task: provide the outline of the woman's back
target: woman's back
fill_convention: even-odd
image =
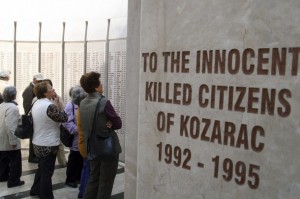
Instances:
[[[0,151],[11,150],[20,149],[20,142],[18,138],[14,136],[14,130],[17,128],[19,116],[19,110],[17,106],[13,103],[9,103],[5,102],[0,104]],[[10,136],[17,144],[18,145],[14,148],[13,149],[9,142]]]

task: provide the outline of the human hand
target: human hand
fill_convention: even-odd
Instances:
[[[110,121],[109,120],[106,124],[108,128],[111,128],[112,126],[112,122]]]
[[[56,94],[53,98],[53,103],[57,106],[60,111],[62,111],[64,109],[62,101],[61,101],[59,96],[57,95]]]

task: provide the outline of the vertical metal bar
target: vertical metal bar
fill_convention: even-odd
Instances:
[[[85,24],[85,30],[84,45],[84,63],[83,74],[85,74],[87,70],[87,33],[88,25],[88,21],[86,21]]]
[[[105,76],[104,81],[104,92],[108,99],[109,95],[108,88],[108,75],[109,59],[109,37],[110,23],[110,19],[108,19],[107,32],[106,38],[105,55],[105,70],[104,68],[105,73],[104,78]]]
[[[61,65],[61,95],[64,99],[64,63],[65,59],[64,61],[65,55],[65,43],[64,39],[65,33],[65,24],[66,26],[65,22],[63,22],[63,26],[62,39],[62,43],[61,41],[62,47],[62,52],[61,54],[62,58],[61,62],[62,60]]]
[[[41,73],[41,34],[42,22],[39,22],[39,32],[38,47],[38,72]]]
[[[15,88],[17,86],[16,83],[16,75],[17,77],[16,72],[17,65],[16,60],[17,46],[16,41],[17,27],[17,23],[18,22],[14,21],[14,33],[13,48],[13,58],[14,74],[14,84]]]

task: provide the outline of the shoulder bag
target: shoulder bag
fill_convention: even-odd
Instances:
[[[87,150],[89,155],[89,159],[93,159],[98,158],[102,161],[113,161],[118,160],[118,154],[119,154],[116,148],[116,139],[114,135],[115,133],[113,129],[109,129],[109,128],[101,130],[100,131],[102,132],[98,132],[95,128],[95,126],[97,119],[97,115],[102,97],[98,101],[94,115],[92,130],[88,139],[87,146]]]
[[[31,112],[30,112],[35,102],[34,102],[29,109],[25,114],[21,116],[21,124],[17,126],[17,128],[15,132],[15,136],[21,139],[29,139],[33,134],[33,121]]]

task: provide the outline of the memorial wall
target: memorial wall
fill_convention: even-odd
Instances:
[[[152,199],[215,199],[250,198],[262,199],[286,198],[297,199],[300,194],[300,82],[299,76],[300,72],[300,2],[296,0],[264,0],[260,1],[246,0],[205,0],[201,1],[195,0],[186,1],[154,0],[143,1],[134,0],[129,2],[128,20],[127,65],[127,91],[133,91],[127,95],[127,108],[132,112],[127,111],[126,135],[126,173],[125,198]]]

